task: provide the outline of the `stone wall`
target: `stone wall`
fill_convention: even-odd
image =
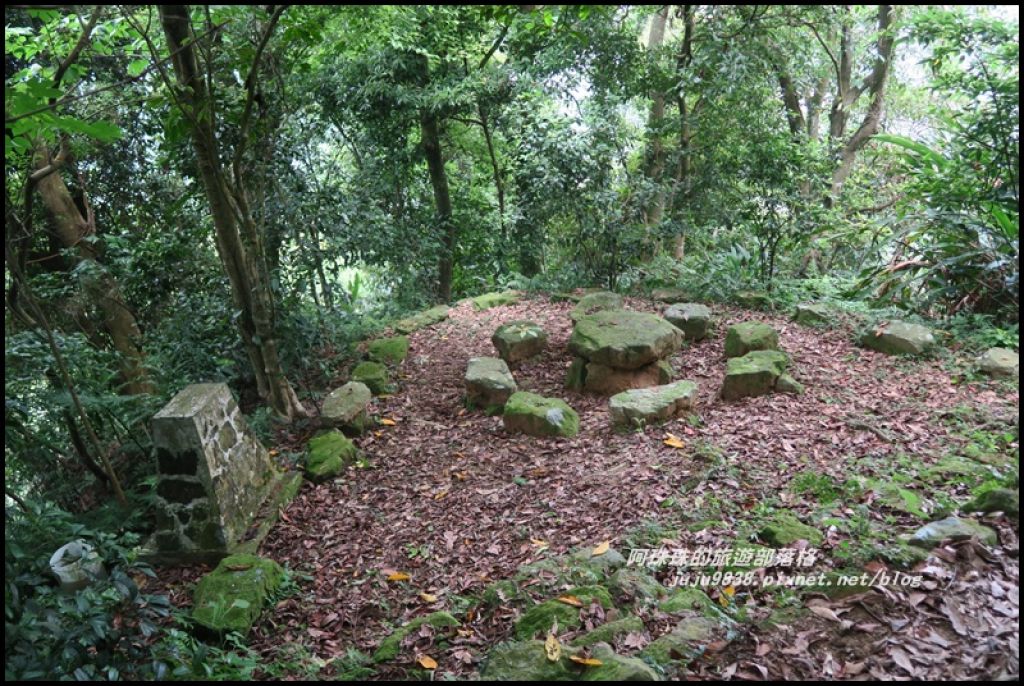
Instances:
[[[153,418],[152,431],[158,466],[156,531],[153,544],[158,554],[165,557],[180,553],[181,559],[225,555],[243,537],[258,512],[277,476],[267,450],[250,434],[244,418],[227,385],[218,383],[190,385],[180,392]]]

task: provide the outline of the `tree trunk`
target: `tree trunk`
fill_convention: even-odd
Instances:
[[[421,114],[421,143],[426,159],[435,202],[436,220],[442,243],[442,250],[438,265],[437,296],[441,302],[451,301],[454,259],[456,240],[456,230],[452,217],[452,208],[447,177],[440,142],[439,123],[435,114],[425,110]]]
[[[863,120],[857,130],[842,148],[839,154],[839,162],[833,172],[831,188],[831,196],[833,200],[837,199],[847,178],[852,171],[857,154],[879,130],[884,111],[886,86],[891,67],[895,39],[890,30],[893,19],[893,6],[880,5],[878,15],[878,36],[876,44],[877,55],[873,69],[858,92],[868,91],[872,98]]]
[[[837,200],[843,185],[852,171],[857,154],[878,131],[884,111],[885,91],[893,57],[895,41],[890,31],[894,12],[892,6],[878,5],[876,56],[872,70],[859,86],[852,85],[852,77],[854,57],[853,50],[852,24],[847,16],[842,28],[841,47],[837,81],[838,89],[830,114],[830,142],[837,150],[837,163],[832,175],[830,195],[826,198],[826,204],[831,205]],[[851,109],[864,92],[869,93],[871,100],[863,120],[855,133],[847,141],[843,141]]]
[[[222,164],[218,143],[214,110],[194,47],[194,36],[186,6],[159,6],[160,16],[180,88],[176,92],[177,103],[188,121],[199,170],[209,203],[216,234],[218,253],[228,275],[235,304],[239,311],[238,326],[256,378],[258,393],[280,417],[288,421],[308,414],[283,372],[278,352],[274,300],[259,233],[248,207],[243,179],[238,175],[232,180]],[[259,65],[253,64],[253,75]]]
[[[665,152],[662,131],[666,101],[665,93],[657,90],[650,93],[651,101],[647,129],[651,138],[647,152],[644,172],[649,182],[658,185],[657,190],[647,203],[644,220],[649,230],[661,223],[664,213],[666,194],[662,185],[665,163]],[[647,45],[648,52],[655,51],[663,44],[668,16],[669,6],[664,6],[652,16]]]
[[[144,356],[139,344],[141,336],[133,311],[128,307],[116,279],[100,264],[94,243],[88,239],[96,233],[92,216],[83,217],[58,170],[49,173],[37,182],[36,187],[62,247],[75,252],[76,261],[85,268],[80,271],[82,288],[102,313],[104,328],[110,336],[114,348],[120,355],[120,372],[123,383],[123,392],[130,395],[150,393],[154,390],[144,366]],[[36,148],[35,169],[45,169],[51,162],[48,151],[41,145]]]

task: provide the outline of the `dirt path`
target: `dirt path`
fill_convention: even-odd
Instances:
[[[256,635],[254,646],[269,657],[279,645],[296,642],[325,661],[343,655],[350,646],[371,653],[392,627],[432,610],[465,611],[462,598],[546,555],[607,540],[621,546],[627,533],[652,518],[675,525],[705,517],[711,502],[719,503],[713,528],[679,532],[672,541],[683,547],[732,541],[747,513],[757,515],[763,502],[809,515],[821,503],[793,493],[791,479],[805,473],[828,474],[839,483],[855,472],[869,475],[902,462],[928,466],[965,442],[961,426],[944,420],[943,412],[999,423],[1016,416],[1020,396],[983,384],[954,384],[940,359],[911,363],[854,347],[848,329],[818,331],[760,313],[720,307],[714,335],[671,358],[678,377],[700,384],[699,421],[681,419],[635,434],[616,434],[609,427],[605,399],[564,390],[570,305],[535,299],[478,313],[467,303],[452,310],[449,321],[412,334],[410,354],[402,366],[399,391],[380,402],[380,415],[396,421],[359,441],[373,468],[353,469],[345,480],[318,486],[306,485],[263,546],[263,553],[311,577],[299,596],[282,602]],[[725,650],[690,667],[695,674],[757,678],[849,677],[887,674],[949,677],[1016,671],[1017,615],[1016,534],[1003,526],[1004,548],[987,560],[977,554],[932,565],[936,586],[921,597],[875,592],[886,604],[843,612],[835,623],[823,612],[765,631],[755,628]],[[506,435],[499,418],[464,410],[462,380],[468,357],[494,354],[489,337],[498,324],[518,319],[536,320],[550,333],[548,351],[513,371],[521,389],[563,398],[581,414],[581,434],[570,441]],[[763,320],[779,330],[781,347],[793,356],[795,375],[809,389],[803,396],[774,395],[727,404],[714,399],[725,370],[722,348],[726,325],[744,320]],[[470,675],[489,644],[506,636],[515,610],[467,621],[471,631],[438,657],[438,674]],[[973,625],[953,630],[942,598],[954,591]],[[739,594],[755,617],[768,613],[763,596]],[[411,664],[384,666],[378,676],[402,678]],[[841,619],[860,615],[861,636],[839,640],[852,631]],[[828,530],[824,553],[842,545],[844,533]],[[676,449],[662,443],[667,431],[681,437],[687,447]],[[388,582],[381,570],[409,573],[409,582]],[[632,308],[657,311],[653,302],[629,301]],[[997,617],[1000,631],[984,623],[988,614]],[[806,644],[798,657],[785,650]],[[895,526],[914,523],[897,515]],[[427,604],[420,593],[438,597]]]

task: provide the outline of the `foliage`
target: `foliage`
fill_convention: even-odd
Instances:
[[[29,499],[26,512],[7,511],[5,525],[5,679],[110,680],[148,678],[154,675],[148,659],[150,642],[158,632],[157,624],[171,612],[167,597],[142,593],[135,579],[154,575],[149,568],[135,560],[132,548],[139,541],[134,534],[116,535],[86,528],[65,512]],[[74,539],[82,539],[95,546],[109,575],[94,581],[87,588],[67,594],[57,588],[49,572],[49,557],[56,548]]]

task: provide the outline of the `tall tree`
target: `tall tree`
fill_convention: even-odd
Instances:
[[[218,107],[209,89],[214,76],[210,59],[202,70],[188,6],[167,5],[158,9],[178,85],[173,91],[177,105],[186,119],[214,223],[218,253],[229,278],[235,303],[239,310],[238,326],[255,375],[259,394],[281,418],[288,420],[308,415],[283,371],[279,353],[275,305],[261,234],[250,209],[245,166],[245,158],[260,75],[261,57],[285,8],[280,6],[272,12],[261,31],[244,85],[246,94],[230,166],[224,165],[225,153],[221,148],[217,117]]]

